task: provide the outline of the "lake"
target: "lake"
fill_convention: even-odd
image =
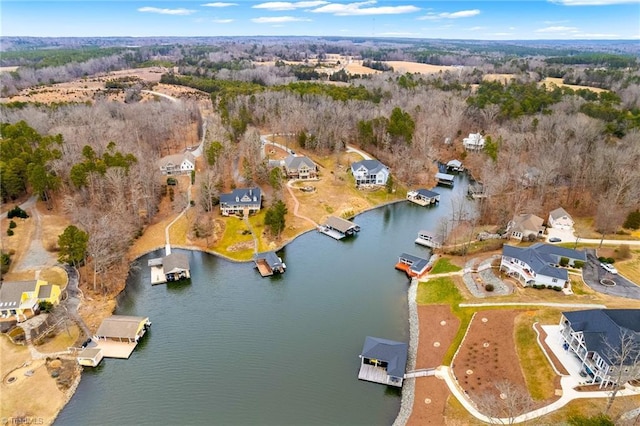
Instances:
[[[393,268],[402,252],[428,257],[428,250],[413,243],[420,229],[437,230],[442,217],[450,216],[452,201],[462,199],[467,187],[466,177],[457,176],[455,189],[437,187],[442,199],[438,207],[424,208],[405,202],[389,205],[358,215],[354,220],[363,229],[355,238],[337,241],[315,231],[302,235],[280,252],[287,265],[286,274],[262,279],[251,263],[233,263],[205,253],[186,251],[190,259],[192,280],[188,283],[151,286],[147,259],[162,256],[164,251],[157,251],[139,259],[139,268],[132,268],[125,291],[118,298],[117,314],[148,316],[154,324],[128,360],[105,359],[97,369],[85,368],[77,392],[55,422],[59,425],[257,424],[267,425],[390,424],[396,417],[400,404],[400,393],[394,388],[358,380],[359,356],[366,335],[408,342],[407,276]]]

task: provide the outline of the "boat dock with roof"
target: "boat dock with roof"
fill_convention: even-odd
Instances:
[[[78,354],[77,358],[79,365],[96,367],[103,358],[116,358],[125,359],[129,358],[137,345],[139,340],[145,334],[151,323],[148,317],[142,317],[118,315],[114,315],[104,319],[95,334],[88,343],[87,347]]]
[[[424,189],[416,189],[418,190],[409,191],[407,194],[407,200],[412,202],[421,206],[426,206],[438,203],[440,199],[440,194],[436,192],[430,190]]]
[[[358,376],[358,379],[402,388],[408,355],[408,345],[405,343],[374,337],[367,336],[364,343],[362,352],[359,356],[361,360],[361,364]]]
[[[254,260],[256,267],[261,275],[261,276],[265,277],[273,275],[275,273],[284,273],[286,268],[286,264],[282,260],[274,251],[269,251],[267,252],[258,253],[254,256]]]
[[[354,235],[360,231],[360,226],[353,222],[339,217],[333,216],[329,216],[324,224],[323,224],[318,227],[318,231],[335,239],[339,240],[348,236]]]
[[[435,176],[437,180],[439,185],[452,186],[454,185],[454,181],[455,177],[456,176],[448,174],[439,172]]]
[[[414,243],[431,248],[442,248],[442,238],[435,233],[426,230],[422,230],[418,232],[418,236]]]
[[[395,267],[397,269],[403,271],[411,278],[417,277],[427,272],[429,265],[429,260],[416,256],[406,253],[402,253],[399,258],[398,262]]]

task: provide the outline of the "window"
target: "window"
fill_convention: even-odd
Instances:
[[[552,282],[554,283],[557,283],[558,281],[558,280],[554,278],[553,280],[552,278]]]

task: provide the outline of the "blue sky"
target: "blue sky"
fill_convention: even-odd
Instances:
[[[230,36],[285,35],[387,37],[500,40],[551,39],[640,39],[640,0],[621,0],[443,1],[405,0],[385,1],[364,0],[356,1],[335,0],[283,1],[264,2],[239,0],[210,1],[139,0],[104,1],[96,0],[60,1],[0,0],[0,34],[4,36],[136,36]]]

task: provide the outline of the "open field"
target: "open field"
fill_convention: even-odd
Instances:
[[[608,90],[593,87],[577,85],[564,84],[561,78],[557,78],[547,77],[540,83],[544,83],[548,85],[553,85],[561,87],[566,87],[570,88],[574,90],[585,89],[598,93],[607,91]]]

